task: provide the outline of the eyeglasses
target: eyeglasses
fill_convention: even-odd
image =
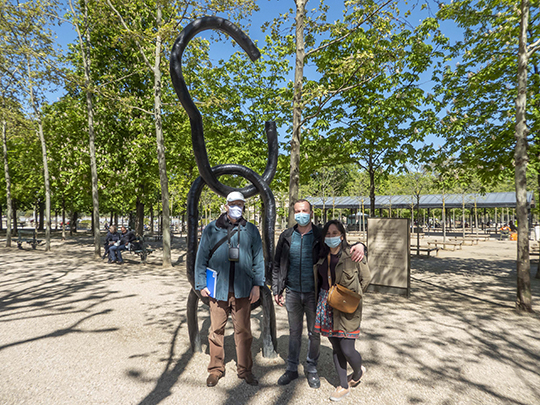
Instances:
[[[229,207],[236,206],[243,208],[244,208],[244,203],[242,202],[229,202],[228,205]]]

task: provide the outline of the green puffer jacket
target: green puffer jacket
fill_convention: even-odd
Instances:
[[[349,249],[343,250],[336,266],[336,283],[341,285],[363,296],[371,280],[371,276],[366,257],[363,258],[361,262],[356,263],[352,261]],[[357,309],[354,313],[349,314],[333,309],[333,329],[348,332],[352,332],[359,329],[362,316],[362,298]],[[321,258],[314,266],[315,290],[318,294],[320,282],[319,268],[323,263],[325,259]]]

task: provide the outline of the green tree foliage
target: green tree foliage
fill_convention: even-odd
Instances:
[[[354,162],[369,173],[370,183],[370,197],[373,208],[376,184],[391,172],[405,170],[405,162],[420,160],[420,154],[414,144],[420,144],[426,135],[432,132],[435,119],[434,113],[429,107],[430,99],[420,87],[421,77],[431,65],[434,55],[433,46],[427,42],[429,34],[437,28],[436,22],[431,19],[426,20],[412,32],[388,19],[363,29],[358,29],[344,40],[332,43],[332,39],[327,40],[332,44],[315,59],[318,69],[323,75],[315,86],[325,89],[351,87],[346,91],[342,92],[324,107],[320,104],[308,109],[318,116],[313,125],[317,130],[310,134],[328,133],[322,148],[322,136],[311,138],[312,149],[322,151],[321,160],[326,155],[344,163]],[[355,69],[354,74],[344,78],[341,73],[345,68],[344,63],[348,70]],[[341,36],[344,28],[336,24],[333,36]],[[353,54],[357,62],[349,61]],[[334,153],[329,156],[329,149],[334,149]]]
[[[473,168],[481,173],[484,182],[493,182],[515,170],[515,176],[518,225],[518,258],[517,263],[518,283],[516,307],[520,310],[532,311],[526,197],[527,166],[530,159],[535,160],[537,153],[530,153],[528,146],[532,140],[533,150],[538,148],[539,132],[533,132],[530,140],[527,122],[533,122],[532,126],[538,129],[538,105],[527,103],[528,92],[538,93],[538,88],[528,87],[530,65],[537,66],[540,43],[538,23],[540,16],[538,7],[532,8],[528,0],[517,3],[507,3],[496,0],[471,2],[459,1],[443,7],[439,12],[439,18],[455,20],[464,30],[464,40],[448,46],[448,60],[459,58],[455,70],[446,65],[440,69],[440,84],[438,91],[442,96],[442,105],[449,105],[446,117],[442,121],[448,144],[467,169]],[[538,79],[532,79],[531,84],[538,85]]]
[[[57,67],[57,57],[51,30],[47,28],[55,14],[57,5],[55,1],[40,1],[23,3],[7,1],[0,3],[2,10],[2,21],[0,25],[2,29],[2,42],[0,47],[3,54],[2,65],[2,70],[14,80],[21,95],[27,102],[28,112],[32,117],[36,133],[41,143],[45,214],[45,249],[50,251],[51,213],[51,195],[46,140],[43,132],[42,113],[41,108],[43,101],[43,95],[48,86],[58,82]]]
[[[514,148],[515,104],[517,93],[517,57],[520,14],[516,3],[507,3],[495,1],[458,1],[442,6],[437,16],[443,20],[452,19],[463,29],[463,40],[447,44],[445,62],[436,69],[434,78],[439,82],[435,89],[441,101],[440,108],[445,113],[440,122],[440,131],[446,139],[445,147],[464,167],[476,169],[484,183],[495,183],[513,175],[514,160],[513,153]],[[528,108],[527,115],[532,131],[530,156],[536,162],[538,144],[539,106],[534,100],[540,91],[538,73],[533,70],[530,74],[529,94],[534,97]],[[531,15],[530,36],[532,40],[539,38],[538,9]],[[538,66],[538,54],[531,59],[531,66]]]

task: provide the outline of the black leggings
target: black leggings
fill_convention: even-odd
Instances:
[[[340,382],[341,387],[345,388],[349,387],[347,379],[347,363],[349,363],[353,369],[353,379],[358,380],[362,375],[361,367],[362,365],[362,358],[359,352],[355,348],[355,339],[332,337],[328,337],[333,347],[333,358],[335,366]]]

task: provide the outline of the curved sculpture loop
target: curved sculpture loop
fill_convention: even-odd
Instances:
[[[181,59],[188,42],[198,33],[204,30],[215,29],[222,31],[231,36],[246,52],[253,62],[261,56],[253,42],[236,26],[229,21],[218,17],[204,17],[194,21],[184,28],[174,43],[171,54],[170,71],[173,84],[178,97],[190,119],[193,149],[200,175],[193,183],[188,195],[187,262],[187,277],[192,287],[188,299],[187,313],[189,334],[191,346],[194,351],[201,351],[201,345],[197,317],[197,311],[199,298],[207,305],[209,300],[201,296],[194,288],[194,272],[198,238],[198,222],[199,214],[198,207],[201,193],[205,184],[218,194],[224,197],[232,191],[240,191],[247,198],[257,194],[261,195],[264,208],[263,230],[262,235],[266,277],[269,281],[272,273],[272,261],[274,249],[274,227],[276,216],[274,196],[268,184],[272,181],[277,168],[278,146],[275,122],[266,122],[265,127],[268,144],[268,160],[266,168],[262,176],[245,166],[233,164],[228,164],[211,167],[209,162],[205,143],[202,118],[190,95],[183,77]],[[263,310],[262,336],[263,340],[263,356],[268,357],[275,357],[277,344],[274,307],[270,289],[266,286],[261,289],[261,300],[251,306],[254,308],[262,304]],[[230,187],[220,182],[218,178],[224,174],[237,175],[249,180],[252,184],[241,189]]]

